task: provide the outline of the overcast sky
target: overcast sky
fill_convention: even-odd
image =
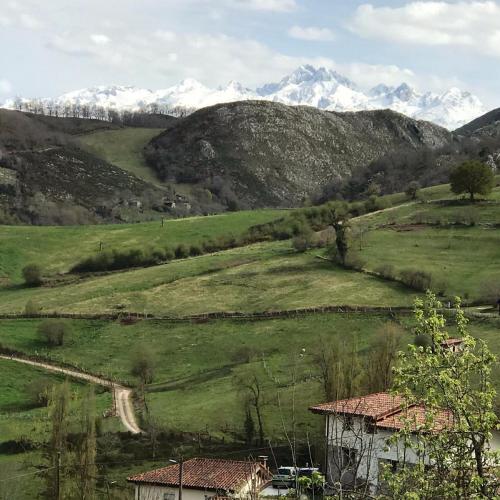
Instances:
[[[230,80],[237,80],[250,87],[277,80],[303,63],[334,67],[364,88],[380,83],[397,84],[405,81],[422,89],[441,90],[454,86],[474,92],[489,106],[500,106],[500,98],[497,94],[500,80],[500,1],[428,1],[374,0],[370,3],[354,0],[44,0],[0,0],[0,102],[15,95],[35,97],[55,96],[67,91],[95,85],[124,84],[156,89],[165,88],[187,77],[195,78],[210,86],[226,84]]]

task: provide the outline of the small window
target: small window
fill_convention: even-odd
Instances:
[[[351,416],[345,416],[343,420],[343,429],[346,430],[352,430],[353,428],[353,417]]]
[[[364,423],[365,432],[369,434],[373,434],[376,433],[376,427],[374,423],[369,420],[366,420]]]
[[[346,447],[342,447],[341,450],[341,465],[342,469],[350,468],[355,466],[356,462],[356,451],[357,450]]]

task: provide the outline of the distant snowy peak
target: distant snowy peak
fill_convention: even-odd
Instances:
[[[331,111],[354,111],[384,109],[391,109],[416,119],[431,121],[452,130],[457,128],[485,113],[484,104],[475,96],[454,87],[441,94],[429,92],[421,93],[406,83],[396,86],[390,86],[383,83],[365,92],[349,79],[335,71],[327,68],[304,65],[299,68],[276,83],[269,83],[255,90],[244,87],[241,83],[233,81],[216,89],[209,88],[195,79],[189,78],[171,87],[155,91],[128,86],[99,86],[70,92],[55,99],[45,99],[41,101],[60,105],[75,104],[132,111],[153,109],[163,105],[167,109],[181,108],[187,110],[193,110],[220,103],[247,100],[263,99],[290,105],[305,105]],[[14,107],[14,101],[4,103],[4,107]],[[24,103],[29,100],[21,99]]]
[[[337,86],[342,85],[355,90],[355,84],[347,78],[332,70],[324,68],[315,68],[310,65],[303,65],[289,75],[284,77],[279,83],[275,83],[267,84],[256,91],[261,96],[268,96],[293,86],[300,88],[312,87],[318,84],[323,86],[332,88]]]

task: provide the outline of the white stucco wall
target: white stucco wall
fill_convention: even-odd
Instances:
[[[178,488],[143,484],[137,484],[135,487],[135,500],[164,500],[164,495],[170,493],[175,495],[175,499],[178,500]],[[196,489],[183,488],[182,495],[182,500],[205,500],[205,495],[211,496],[216,493],[212,491],[194,490]]]
[[[339,479],[332,476],[332,459],[335,467],[338,463],[338,456],[335,452],[335,447],[342,447],[356,450],[358,454],[356,458],[357,469],[356,474],[358,478],[365,479],[374,486],[378,486],[380,470],[380,464],[383,459],[395,462],[403,462],[408,464],[417,463],[418,459],[417,455],[413,449],[404,447],[401,442],[389,446],[387,442],[394,432],[377,428],[374,433],[366,433],[364,421],[361,417],[353,417],[352,422],[352,430],[345,430],[344,425],[344,418],[340,415],[328,415],[326,421],[326,430],[328,438],[329,481],[335,481]],[[490,446],[492,451],[500,451],[500,431],[493,431]],[[344,473],[344,479],[349,480],[349,472]]]
[[[355,473],[357,478],[364,479],[377,486],[380,472],[379,464],[383,459],[395,462],[402,461],[409,463],[417,463],[417,454],[411,449],[405,449],[400,443],[389,446],[387,442],[392,435],[393,431],[375,428],[373,433],[366,431],[365,420],[360,417],[352,417],[352,430],[345,430],[344,425],[344,420],[341,415],[334,416],[330,415],[327,419],[327,430],[328,434],[329,461],[331,462],[335,447],[341,447],[356,450],[357,455],[355,462],[357,469]],[[329,473],[334,472],[329,464]],[[331,477],[330,480],[336,480],[339,478]],[[350,478],[347,472],[344,477]],[[334,457],[334,461],[338,464],[338,460]]]

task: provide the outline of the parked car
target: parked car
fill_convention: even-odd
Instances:
[[[273,488],[290,488],[295,486],[298,469],[294,467],[287,467],[283,466],[278,469],[276,474],[272,478],[272,484]]]
[[[299,468],[298,472],[298,476],[301,477],[306,477],[310,478],[312,477],[314,472],[320,473],[318,468],[310,467],[302,467],[304,468]]]

